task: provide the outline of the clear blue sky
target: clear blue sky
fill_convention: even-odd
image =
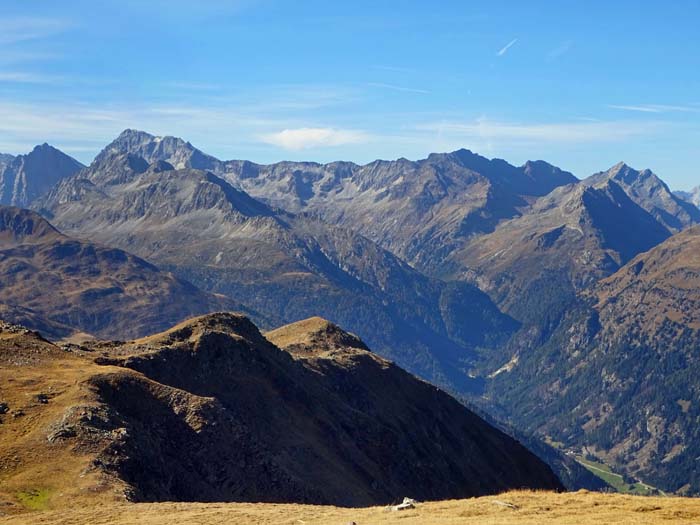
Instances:
[[[420,158],[432,151],[446,151],[464,147],[518,164],[528,159],[546,159],[582,177],[623,160],[636,168],[650,167],[677,189],[700,185],[700,1],[557,1],[543,2],[415,1],[135,0],[2,0],[0,7],[0,152],[20,153],[45,140],[88,163],[103,145],[127,127],[184,137],[203,150],[222,158],[245,158],[260,162],[288,159],[369,161],[378,158]]]

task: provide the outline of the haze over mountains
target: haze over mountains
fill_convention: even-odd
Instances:
[[[34,200],[42,195],[63,178],[73,174],[83,167],[79,162],[45,143],[36,147],[29,154],[16,156],[4,155],[0,158],[0,204],[26,207]]]
[[[12,207],[0,206],[0,281],[2,285],[2,301],[0,305],[0,315],[4,320],[29,326],[52,338],[95,337],[127,338],[140,336],[158,328],[162,329],[187,317],[218,310],[246,310],[243,306],[230,299],[200,291],[191,284],[157,268],[149,263],[124,251],[70,238],[62,234],[36,213]]]
[[[293,162],[262,165],[242,160],[219,161],[180,139],[127,130],[101,152],[90,166],[62,175],[59,182],[29,204],[66,235],[118,249],[134,267],[149,265],[149,282],[163,294],[156,302],[178,295],[197,297],[197,309],[221,309],[215,301],[229,301],[246,308],[269,328],[319,315],[357,334],[377,352],[526,432],[557,441],[570,451],[583,451],[667,491],[700,494],[700,482],[694,474],[696,450],[694,402],[700,382],[693,373],[698,339],[695,257],[700,210],[647,169],[639,171],[621,163],[583,180],[540,160],[517,167],[464,150],[432,155],[420,161],[378,161],[362,166],[347,162],[324,164]],[[143,324],[131,326],[130,338],[164,329],[145,315]],[[90,331],[65,314],[45,318],[78,331]],[[169,324],[194,314],[178,307],[169,310]],[[118,338],[119,314],[106,311],[105,318],[115,317],[115,331],[106,336]],[[30,252],[21,263],[38,268]],[[44,317],[36,302],[24,307]],[[23,301],[19,293],[10,302],[18,309]]]

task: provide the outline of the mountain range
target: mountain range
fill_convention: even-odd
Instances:
[[[461,369],[466,368],[478,348],[492,348],[513,333],[518,324],[500,311],[482,291],[468,283],[448,283],[422,275],[399,258],[354,231],[325,223],[308,214],[293,214],[264,204],[207,171],[191,168],[176,169],[164,159],[149,163],[135,154],[119,152],[108,146],[89,167],[65,179],[34,205],[65,233],[127,250],[191,282],[205,290],[229,296],[266,316],[288,322],[319,314],[362,335],[379,353],[446,387],[468,391],[478,387]]]
[[[243,160],[220,161],[178,138],[126,130],[103,150],[89,166],[67,174],[28,204],[64,234],[89,245],[110,246],[153,268],[153,280],[174,279],[198,298],[204,310],[214,311],[214,301],[230,301],[268,328],[319,315],[357,334],[382,355],[509,425],[562,472],[569,467],[539,440],[560,443],[569,452],[587,455],[667,491],[700,494],[694,468],[693,394],[699,385],[692,372],[696,341],[694,249],[700,210],[649,170],[636,170],[622,163],[583,179],[540,160],[518,167],[464,150],[432,155],[422,160],[376,161],[368,164],[283,162],[266,166]],[[35,303],[23,305],[21,294],[12,299],[12,309],[28,308],[22,322],[31,323],[32,316],[102,337],[125,337],[77,325],[66,316],[47,317]],[[130,337],[138,337],[165,328],[153,319],[131,328]],[[193,314],[180,309],[170,313],[169,325]],[[99,310],[108,300],[86,309]]]

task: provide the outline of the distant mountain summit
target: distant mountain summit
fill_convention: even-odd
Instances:
[[[678,191],[674,192],[675,195],[696,206],[700,208],[700,186],[699,186],[687,192],[683,191]]]
[[[208,170],[217,172],[221,162],[213,157],[205,154],[182,139],[170,136],[158,137],[139,130],[127,129],[122,132],[114,141],[107,145],[95,160],[99,162],[103,157],[117,153],[130,153],[142,158],[149,164],[160,160],[168,162],[178,169],[188,168]]]
[[[560,187],[535,201],[527,213],[498,225],[494,232],[475,237],[464,248],[452,253],[445,264],[445,277],[474,281],[489,293],[499,306],[521,321],[541,322],[544,317],[559,315],[577,293],[593,285],[601,278],[611,274],[636,255],[651,248],[672,234],[648,212],[632,200],[618,182],[610,177],[592,185],[584,182]]]
[[[58,182],[64,178],[74,174],[84,166],[79,162],[55,148],[45,143],[36,147],[28,154],[15,157],[7,156],[0,160],[0,204],[24,207],[28,206],[31,202],[45,193]]]
[[[611,179],[621,186],[632,200],[651,214],[673,234],[691,225],[700,223],[700,210],[674,194],[662,180],[650,170],[638,171],[621,162],[606,171],[595,174],[584,180],[584,183],[596,187],[604,184]]]

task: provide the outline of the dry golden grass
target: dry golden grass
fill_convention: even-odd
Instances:
[[[437,525],[478,524],[482,525],[529,524],[585,525],[624,524],[634,525],[666,523],[673,524],[700,524],[700,499],[674,498],[657,498],[581,492],[558,494],[539,492],[516,491],[496,496],[462,500],[422,503],[412,510],[393,512],[381,507],[354,509],[320,506],[281,504],[255,504],[237,503],[223,504],[173,503],[100,505],[40,512],[33,512],[0,519],[0,524],[54,524],[58,525],[145,524],[151,525],[194,524],[203,525],[224,523],[239,524],[334,525],[354,522],[358,525],[371,524],[406,524]],[[510,503],[518,508],[511,508],[498,503]]]

